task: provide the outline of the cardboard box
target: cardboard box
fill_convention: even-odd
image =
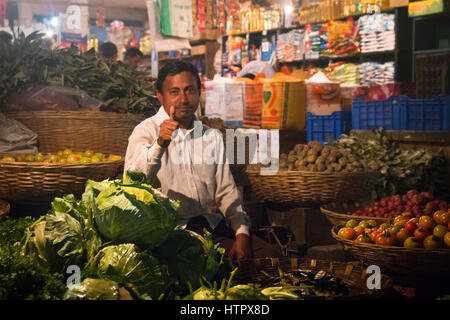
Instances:
[[[389,7],[391,8],[404,7],[409,5],[409,0],[389,0]]]
[[[408,17],[414,17],[427,15],[441,13],[449,11],[449,5],[450,1],[446,0],[427,0],[414,2],[409,3],[408,10]]]
[[[192,46],[191,49],[191,55],[201,55],[206,53],[206,45],[198,45],[196,46]]]

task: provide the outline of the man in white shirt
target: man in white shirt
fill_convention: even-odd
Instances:
[[[173,61],[166,65],[159,71],[157,83],[157,96],[162,105],[157,114],[141,122],[134,130],[130,137],[125,160],[125,170],[132,170],[144,172],[153,186],[161,186],[162,192],[172,199],[179,200],[181,204],[178,214],[180,224],[201,234],[203,227],[209,230],[216,236],[213,241],[221,243],[228,253],[231,260],[247,259],[258,255],[269,256],[278,256],[278,251],[260,239],[250,235],[250,220],[243,208],[241,199],[228,164],[225,160],[224,146],[218,130],[208,128],[197,121],[194,114],[199,104],[201,85],[197,70],[192,64],[181,61]],[[266,244],[270,249],[263,249]]]

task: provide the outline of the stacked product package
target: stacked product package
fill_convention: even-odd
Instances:
[[[328,36],[323,26],[319,24],[312,24],[305,26],[305,59],[315,59],[319,58],[320,51],[324,49],[327,44],[327,38]]]
[[[326,69],[328,78],[334,82],[338,82],[344,84],[360,84],[359,76],[360,78],[359,65],[352,63],[340,62],[333,64],[329,65]]]
[[[380,85],[395,82],[395,69],[394,62],[387,62],[383,64],[372,62],[367,62],[359,65],[360,79],[360,85],[365,86]]]
[[[304,50],[304,30],[293,30],[286,33],[279,34],[277,42],[277,60],[281,62],[295,61],[299,61],[303,58]]]
[[[395,14],[386,14],[382,14],[364,15],[359,19],[360,41],[361,52],[365,53],[370,52],[389,51],[395,49]]]
[[[324,26],[321,28],[326,28],[327,32],[327,43],[321,51],[321,56],[340,56],[353,55],[360,52],[359,43],[359,39],[358,26],[357,22],[352,19],[348,19],[347,21],[330,21],[326,27]]]

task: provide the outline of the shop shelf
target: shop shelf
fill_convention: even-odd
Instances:
[[[350,111],[338,111],[333,113],[330,115],[317,115],[308,111],[307,116],[307,142],[314,141],[318,141],[322,143],[326,143],[331,140],[336,140],[340,138],[340,135],[344,133],[347,134],[350,132],[352,123],[351,124],[351,119],[352,115]]]

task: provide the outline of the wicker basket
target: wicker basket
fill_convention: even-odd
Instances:
[[[413,282],[419,279],[438,279],[441,281],[450,281],[450,249],[427,250],[422,248],[409,248],[362,243],[343,239],[338,236],[337,232],[342,225],[334,225],[331,231],[333,237],[343,245],[345,251],[350,254],[350,258],[360,261],[363,265],[375,265],[379,266],[382,272],[385,272],[396,280],[403,282]]]
[[[136,125],[143,121],[146,117],[142,115],[126,114],[89,110],[84,112],[76,111],[8,111],[4,113],[8,116],[24,124],[38,135],[39,143],[39,149],[46,152],[55,153],[63,148],[82,150],[90,149],[100,153],[125,155],[128,143],[128,139]]]
[[[320,207],[321,211],[333,225],[340,224],[345,224],[348,220],[353,219],[357,221],[368,220],[375,220],[380,224],[385,222],[389,222],[389,218],[370,217],[364,216],[360,216],[343,213],[344,212],[353,212],[357,210],[356,203],[336,203],[332,203],[326,204]]]
[[[115,178],[121,173],[123,166],[123,160],[114,161],[82,164],[49,164],[20,162],[6,163],[0,163],[0,198],[12,201],[26,201],[35,202],[51,201],[54,197],[72,193],[78,197],[84,192],[87,179],[99,181],[109,178]]]
[[[260,170],[247,167],[246,173],[250,182],[252,190],[261,201],[281,203],[304,204],[314,204],[314,205],[332,202],[347,202],[356,201],[366,196],[376,183],[377,176],[376,172],[364,173],[333,173],[313,172],[291,171],[279,171],[274,175],[261,175]]]
[[[350,290],[349,295],[344,297],[333,297],[336,298],[344,298],[368,296],[379,296],[385,293],[392,288],[393,282],[389,276],[382,274],[381,281],[381,288],[377,290],[369,290],[367,287],[367,276],[366,268],[358,262],[342,262],[318,260],[313,259],[283,258],[267,258],[265,259],[255,259],[242,261],[240,264],[241,267],[237,276],[238,282],[258,283],[262,279],[267,279],[267,275],[275,277],[279,276],[279,268],[285,273],[300,270],[307,270],[318,271],[322,270],[342,280],[342,283],[346,285]]]
[[[10,210],[10,205],[9,203],[5,201],[0,199],[0,220],[1,220],[7,216],[9,214]]]

